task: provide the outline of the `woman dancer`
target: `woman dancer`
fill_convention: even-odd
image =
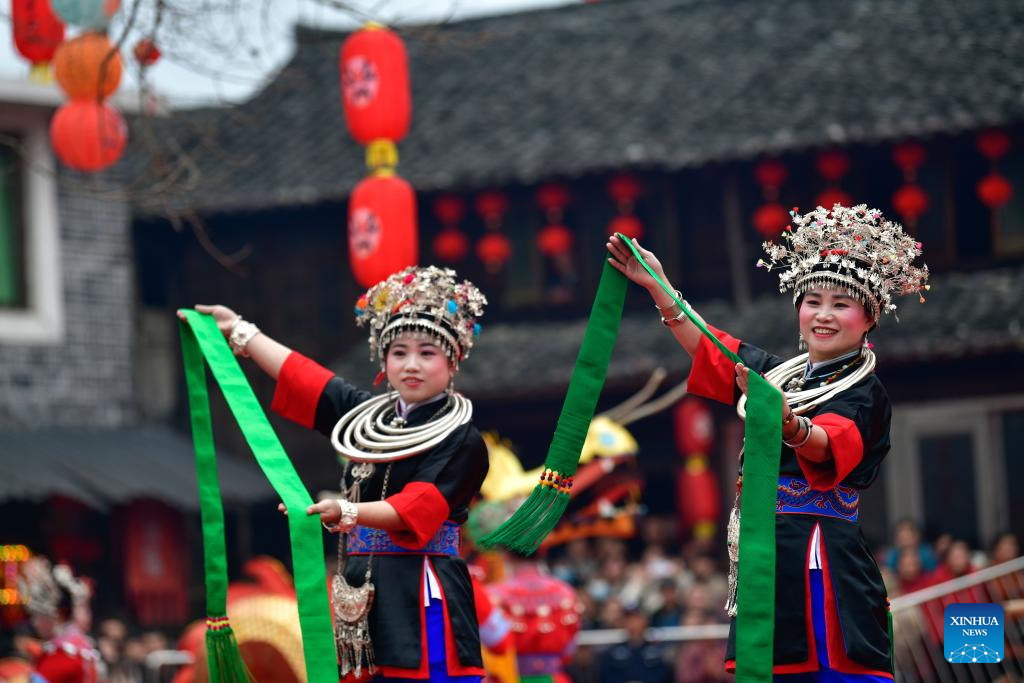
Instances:
[[[734,405],[743,418],[749,372],[760,373],[783,391],[781,454],[776,512],[776,571],[774,669],[776,681],[879,681],[892,679],[887,597],[881,575],[858,525],[859,491],[872,484],[890,447],[891,406],[883,385],[874,373],[875,358],[866,335],[878,325],[881,314],[895,311],[892,296],[925,290],[928,271],[912,265],[922,248],[899,225],[883,219],[880,212],[862,205],[851,208],[836,206],[793,217],[794,226],[786,230],[782,244],[764,243],[769,261],[759,260],[758,267],[780,270],[780,291],[792,290],[799,323],[800,345],[807,353],[787,361],[711,327],[711,331],[744,362],[733,365],[698,330],[616,236],[608,243],[611,265],[650,292],[665,324],[694,361],[689,378],[689,392]],[[742,609],[745,596],[735,594],[741,471],[738,484],[737,506],[730,521],[730,617]],[[642,257],[665,283],[669,282],[652,252],[640,249]],[[735,666],[735,619],[726,654],[728,670]]]
[[[342,676],[364,677],[369,670],[381,681],[409,679],[477,683],[484,672],[470,576],[459,554],[461,524],[467,520],[468,506],[486,476],[488,464],[485,442],[471,421],[472,405],[452,388],[461,361],[467,358],[481,327],[476,322],[487,301],[473,283],[456,281],[454,270],[410,267],[371,287],[356,305],[356,323],[369,326],[370,355],[382,364],[377,383],[386,379],[391,390],[379,397],[351,385],[308,358],[280,344],[224,306],[195,306],[200,312],[212,314],[237,355],[248,357],[278,382],[271,409],[281,415],[331,437],[337,451],[349,461],[344,477],[345,499],[323,500],[308,507],[307,514],[317,514],[329,532],[345,534],[345,559],[331,585]],[[396,459],[372,464],[382,454]]]

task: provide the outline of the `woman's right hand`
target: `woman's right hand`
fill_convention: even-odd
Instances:
[[[657,283],[633,254],[628,245],[616,235],[612,235],[606,246],[611,255],[608,262],[632,281],[650,291],[658,287]],[[641,247],[634,237],[631,241],[648,266],[665,282],[665,277],[662,265],[653,253]]]
[[[230,336],[233,326],[240,316],[231,309],[222,305],[208,305],[198,304],[193,308],[201,313],[211,315],[217,324],[218,328],[226,339]],[[185,321],[186,319],[184,315],[179,313],[179,318]]]

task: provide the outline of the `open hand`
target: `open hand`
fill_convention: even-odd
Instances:
[[[735,364],[736,382],[743,394],[746,395],[748,391],[749,381],[749,369],[741,363]]]
[[[616,235],[612,235],[606,247],[612,256],[607,260],[614,267],[635,283],[644,287],[649,290],[658,286],[655,280],[635,257],[627,244]],[[632,243],[648,265],[661,279],[665,279],[663,268],[656,256],[650,251],[641,247],[634,237]]]

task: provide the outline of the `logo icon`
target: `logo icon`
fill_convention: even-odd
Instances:
[[[956,603],[946,606],[944,613],[944,655],[947,661],[953,663],[999,663],[1004,655],[1004,611],[1001,605],[990,603]]]

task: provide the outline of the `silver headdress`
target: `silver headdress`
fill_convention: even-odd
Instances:
[[[791,213],[794,227],[787,227],[781,243],[765,242],[763,247],[769,258],[757,261],[757,266],[770,270],[780,267],[779,284],[780,293],[792,289],[795,304],[807,290],[817,287],[839,289],[860,301],[877,324],[881,313],[895,312],[896,306],[892,301],[895,295],[917,293],[923,303],[929,272],[926,264],[919,268],[912,263],[922,252],[922,244],[903,231],[902,225],[884,219],[880,211],[863,204],[850,208],[837,204],[829,210],[819,206],[814,211],[801,215],[794,209]]]
[[[402,332],[413,331],[425,334],[437,343],[455,364],[467,357],[481,328],[476,321],[483,313],[487,300],[477,287],[468,281],[457,282],[455,271],[432,266],[420,267],[414,266],[393,274],[367,291],[358,301],[355,308],[356,323],[370,326],[369,342],[371,357],[383,360],[388,345]]]
[[[71,607],[77,607],[88,602],[91,592],[87,584],[82,580],[75,578],[70,568],[64,564],[51,567],[49,560],[42,557],[34,557],[27,560],[22,566],[18,580],[18,589],[26,598],[26,610],[31,614],[57,617],[62,596],[61,591],[66,591],[71,599]]]

